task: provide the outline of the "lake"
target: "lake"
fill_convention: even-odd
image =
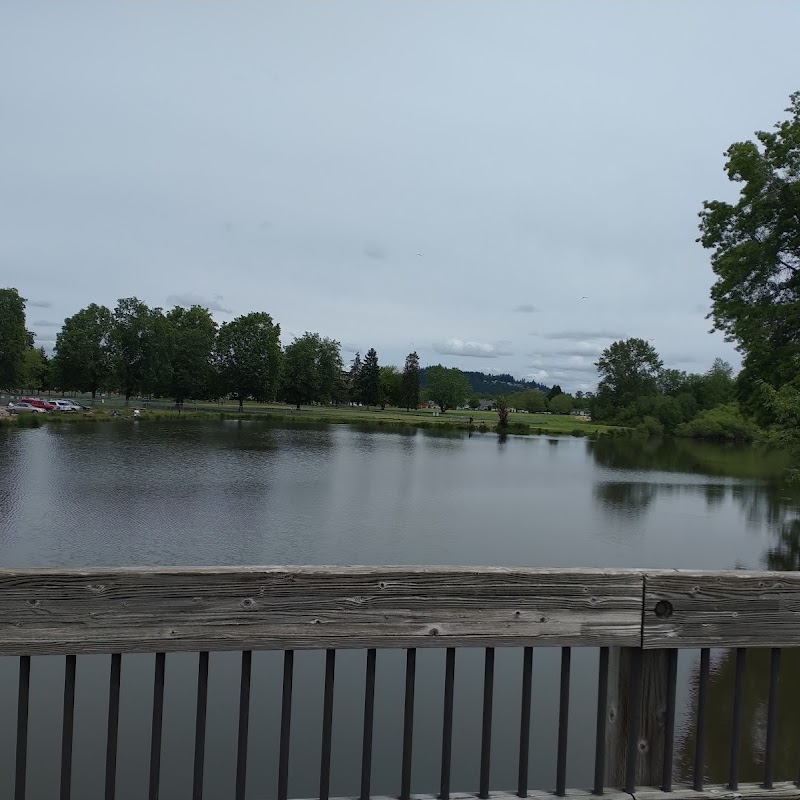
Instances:
[[[38,429],[0,431],[0,566],[315,564],[443,564],[575,567],[796,568],[800,565],[800,495],[782,482],[787,462],[780,454],[676,440],[601,440],[436,433],[432,431],[375,432],[345,427],[277,427],[259,421],[175,424],[129,422],[49,425]],[[28,798],[42,800],[57,795],[64,659],[33,658]],[[109,657],[79,657],[73,787],[76,798],[102,798]],[[197,655],[168,655],[162,769],[162,798],[190,797]],[[117,797],[124,800],[146,796],[153,656],[140,655],[124,658]],[[205,798],[230,798],[235,766],[239,655],[211,654]],[[311,797],[317,792],[324,653],[296,654],[290,797]],[[254,654],[248,798],[275,796],[281,672],[281,654]],[[358,788],[364,652],[341,651],[337,658],[332,795],[354,795]],[[399,793],[403,652],[378,652],[373,793]],[[435,792],[438,784],[444,652],[418,652],[413,791]],[[456,790],[477,787],[483,652],[458,651],[452,787]],[[497,651],[491,787],[515,787],[521,650]],[[573,656],[568,786],[591,786],[598,654],[595,650],[575,650]],[[553,789],[559,651],[544,648],[535,653],[531,787]],[[725,781],[733,678],[730,654],[714,653],[710,701],[713,737],[707,762],[711,780]],[[749,660],[741,779],[760,779],[768,661],[756,652]],[[0,659],[0,788],[13,785],[17,659]],[[686,651],[679,657],[679,768],[691,762],[696,652]],[[800,723],[789,712],[779,717],[777,778],[795,778]],[[783,661],[780,707],[798,707],[797,689],[788,681],[800,662],[788,651]]]

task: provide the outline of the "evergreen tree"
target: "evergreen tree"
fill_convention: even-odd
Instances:
[[[349,376],[349,392],[351,402],[358,403],[362,402],[361,374],[362,364],[360,352],[356,351],[355,355],[352,361]]]
[[[401,405],[405,406],[407,410],[414,408],[418,408],[420,400],[420,371],[419,358],[416,352],[412,352],[406,358],[404,368],[402,375],[402,394]]]
[[[368,406],[374,405],[378,405],[380,401],[380,368],[378,362],[378,356],[375,348],[370,348],[366,355],[360,371],[361,402]]]

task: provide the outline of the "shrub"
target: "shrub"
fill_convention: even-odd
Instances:
[[[693,419],[678,426],[675,432],[677,436],[724,441],[752,441],[758,433],[758,428],[754,423],[743,416],[739,408],[735,403],[718,406],[700,413]]]

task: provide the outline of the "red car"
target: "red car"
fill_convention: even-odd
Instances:
[[[29,403],[35,407],[40,408],[46,411],[52,411],[56,409],[55,404],[40,399],[34,398],[21,398],[21,401]]]

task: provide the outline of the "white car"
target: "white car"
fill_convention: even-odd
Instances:
[[[42,414],[47,413],[46,410],[32,405],[31,403],[22,401],[23,402],[9,403],[8,411],[13,414],[30,413]]]
[[[56,411],[70,412],[74,412],[78,410],[78,408],[72,401],[60,399],[50,400],[56,407]]]

